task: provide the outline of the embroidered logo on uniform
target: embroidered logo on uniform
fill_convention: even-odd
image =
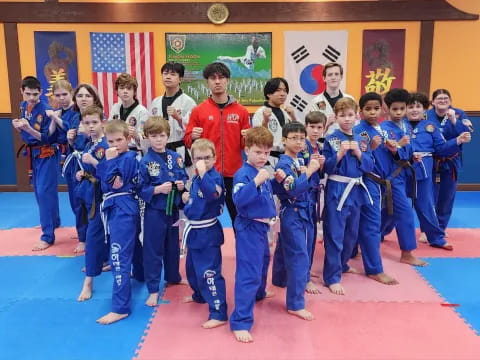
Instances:
[[[432,133],[434,132],[435,128],[436,127],[432,124],[428,124],[425,128],[426,131]]]
[[[362,152],[366,152],[368,148],[368,144],[366,140],[365,139],[361,139],[360,142],[360,149]]]
[[[134,126],[134,128],[137,124],[137,121],[135,117],[133,116],[131,116],[128,121],[128,122],[130,126]]]
[[[160,172],[160,164],[157,162],[153,161],[147,163],[147,168],[148,172],[151,177],[155,177],[159,176]]]
[[[214,120],[214,116],[213,115],[209,115],[208,118],[209,121],[213,121]]]
[[[104,157],[105,153],[105,149],[101,147],[97,148],[99,149],[96,149],[95,153],[95,157],[98,159],[102,159]]]
[[[333,137],[328,140],[328,141],[331,147],[337,152],[340,150],[341,141],[340,139],[336,137]]]
[[[318,108],[321,110],[326,110],[326,102],[324,101],[319,101],[321,102],[317,103]]]
[[[152,109],[152,115],[156,116],[158,113],[158,109],[159,108],[155,107],[153,108]]]
[[[274,119],[271,116],[268,123],[268,127],[272,133],[273,133],[277,132],[278,128],[278,122]]]
[[[217,273],[213,270],[206,270],[203,275],[203,276],[205,279],[214,277],[216,274]]]
[[[228,114],[227,117],[226,121],[229,123],[233,123],[238,124],[240,118],[238,114]]]
[[[370,137],[367,131],[364,131],[359,134],[361,138],[362,137],[365,138],[367,142],[370,142]]]
[[[390,139],[395,140],[396,138],[396,136],[393,130],[391,131],[390,132]]]
[[[40,113],[36,118],[36,122],[39,124],[41,124],[43,120],[43,117]]]
[[[182,157],[179,156],[177,159],[177,165],[181,168],[185,167],[184,166],[183,160]]]
[[[293,176],[289,175],[290,176],[286,177],[283,183],[284,189],[287,191],[289,191],[293,189],[294,184],[294,180]]]
[[[38,131],[40,131],[41,127],[40,124],[36,123],[34,125],[34,129]]]
[[[197,194],[200,198],[204,198],[203,192],[199,189],[197,193]]]
[[[235,193],[240,190],[240,188],[246,185],[247,184],[242,183],[239,183],[235,184],[235,185],[233,189],[233,193]]]

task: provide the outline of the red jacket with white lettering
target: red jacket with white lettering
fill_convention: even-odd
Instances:
[[[243,162],[242,155],[242,151],[244,147],[244,141],[241,130],[250,128],[249,112],[233,98],[233,97],[229,95],[229,100],[222,110],[210,97],[196,107],[192,110],[185,134],[184,139],[185,145],[190,149],[193,142],[191,135],[194,127],[201,127],[203,130],[201,137],[209,139],[215,144],[216,154],[216,160],[215,167],[224,177],[233,177],[234,173],[241,167]]]

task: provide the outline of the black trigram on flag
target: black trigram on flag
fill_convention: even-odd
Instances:
[[[303,44],[302,46],[297,49],[291,53],[291,55],[293,59],[297,64],[309,56],[310,54],[309,52]]]
[[[298,110],[298,111],[303,112],[307,106],[309,104],[298,95],[294,95],[294,96],[289,104]]]
[[[339,51],[332,47],[333,46],[328,45],[324,50],[322,54],[324,56],[329,60],[332,62],[336,62],[340,56],[341,54]]]

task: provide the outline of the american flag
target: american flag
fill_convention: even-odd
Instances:
[[[105,114],[108,119],[109,111],[113,104],[117,102],[118,98],[115,89],[115,81],[118,75],[122,73],[128,73],[137,79],[138,83],[137,96],[139,103],[145,105],[148,109],[154,96],[154,67],[153,44],[153,33],[149,32],[142,32],[138,33],[90,33],[92,60],[93,83],[97,88],[105,110]]]

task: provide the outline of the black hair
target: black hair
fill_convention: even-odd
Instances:
[[[362,95],[359,100],[359,105],[360,109],[363,109],[365,105],[366,105],[368,101],[378,101],[380,106],[382,105],[382,96],[377,93],[373,92],[369,92]]]
[[[407,105],[411,105],[416,103],[420,103],[423,107],[425,110],[429,108],[430,103],[428,98],[425,94],[417,92],[413,92],[415,93],[410,93],[410,95],[407,101]]]
[[[42,90],[40,81],[35,77],[33,76],[28,76],[22,79],[21,87],[23,91],[25,88],[36,89],[40,91]]]
[[[384,97],[384,101],[386,105],[390,108],[391,105],[395,102],[401,102],[406,104],[408,100],[410,95],[408,91],[404,89],[400,88],[394,88],[387,92],[385,96]]]
[[[283,78],[279,77],[275,77],[268,80],[264,87],[264,95],[266,100],[268,100],[268,96],[266,95],[271,95],[277,91],[281,83],[285,84],[287,95],[289,92],[289,86],[287,81]]]
[[[228,67],[223,63],[219,62],[215,62],[206,66],[203,71],[203,77],[206,79],[215,74],[219,74],[222,75],[227,78],[230,78],[230,71]]]
[[[161,68],[161,73],[162,73],[166,71],[177,73],[178,73],[179,77],[182,78],[184,77],[185,68],[183,64],[175,62],[166,62]]]
[[[438,95],[443,94],[447,94],[451,101],[451,97],[452,99],[450,92],[446,89],[436,89],[432,94],[432,102]]]
[[[305,127],[302,123],[295,121],[287,123],[283,126],[282,131],[282,137],[286,138],[291,133],[303,133],[306,137],[306,131]]]

